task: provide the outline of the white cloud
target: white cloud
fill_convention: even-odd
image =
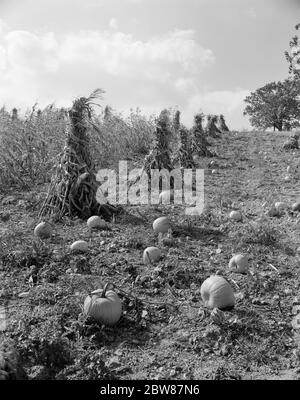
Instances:
[[[100,86],[108,92],[116,91],[116,81],[121,82],[126,91],[132,92],[132,86],[138,82],[139,87],[135,87],[136,92],[141,92],[145,98],[148,93],[142,93],[142,85],[147,90],[150,97],[154,87],[161,92],[163,88],[172,92],[176,90],[185,91],[191,86],[203,68],[214,62],[214,56],[211,50],[205,49],[196,42],[194,30],[176,30],[161,36],[154,37],[146,41],[137,40],[131,35],[116,31],[111,32],[87,31],[66,34],[60,37],[51,32],[41,35],[26,31],[12,31],[5,34],[0,47],[0,67],[2,71],[0,78],[1,91],[0,98],[0,103],[14,103],[18,106],[30,105],[38,100],[42,103],[46,103],[76,95],[82,90],[86,92]],[[111,25],[117,26],[114,20]],[[123,97],[121,92],[118,97]]]

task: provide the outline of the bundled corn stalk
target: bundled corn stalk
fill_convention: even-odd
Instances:
[[[180,138],[180,146],[175,157],[174,162],[179,161],[181,167],[184,168],[194,168],[195,164],[193,159],[192,154],[191,144],[189,138],[189,132],[187,128],[183,126],[181,126],[179,130]]]
[[[148,177],[148,186],[151,181],[151,170],[156,169],[160,171],[163,169],[170,171],[173,169],[173,163],[171,159],[171,153],[170,144],[172,137],[172,133],[169,115],[169,113],[167,110],[163,110],[160,115],[156,123],[156,130],[154,134],[154,139],[153,146],[149,154],[145,158],[143,166],[139,175],[133,181],[129,182],[130,186],[137,183],[146,173]],[[172,182],[169,183],[172,185]]]
[[[207,136],[214,138],[218,138],[220,137],[219,135],[221,132],[217,127],[216,125],[218,117],[215,115],[208,115],[207,117],[207,121],[206,132]]]
[[[229,129],[227,125],[226,124],[224,115],[221,114],[219,117],[219,127],[221,132],[229,132]]]
[[[299,145],[298,141],[299,137],[299,133],[295,133],[284,143],[283,148],[284,150],[299,149]]]
[[[100,205],[96,199],[96,194],[98,186],[94,172],[94,165],[90,155],[88,129],[89,123],[95,128],[91,120],[92,114],[91,106],[95,103],[92,102],[103,92],[98,89],[91,94],[88,98],[82,97],[74,101],[72,107],[67,116],[66,133],[66,143],[61,158],[54,174],[51,180],[47,196],[40,212],[40,216],[53,216],[57,221],[65,215],[72,217],[88,218],[92,215],[102,215],[109,219],[118,209],[108,204]]]
[[[206,135],[204,131],[202,126],[203,114],[196,114],[194,117],[194,125],[192,129],[192,143],[191,148],[192,154],[202,157],[212,157],[213,153],[207,148],[210,144],[206,138]]]
[[[160,115],[158,119],[156,129],[154,142],[153,147],[149,154],[145,158],[143,170],[147,172],[149,177],[151,173],[151,169],[166,169],[170,172],[173,168],[170,155],[171,153],[170,146],[170,142],[172,135],[170,128],[170,124],[168,112],[165,110],[163,110]]]

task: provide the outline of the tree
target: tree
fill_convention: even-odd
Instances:
[[[290,65],[289,68],[289,72],[292,76],[294,79],[300,78],[300,42],[298,37],[294,36],[290,42],[289,44],[290,50],[290,52],[286,51],[285,56]],[[295,26],[296,31],[300,28],[300,23]]]
[[[300,118],[300,104],[296,97],[300,95],[300,84],[293,79],[287,79],[282,82],[271,82],[253,92],[248,96],[244,100],[247,105],[244,111],[244,115],[249,115],[251,126],[261,129],[274,128],[281,132],[283,128],[288,128],[288,129],[299,126]]]

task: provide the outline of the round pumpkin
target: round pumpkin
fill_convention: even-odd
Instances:
[[[159,204],[170,204],[170,202],[174,202],[174,191],[171,191],[167,190],[162,192],[161,192],[159,196]]]
[[[235,221],[237,221],[237,222],[242,220],[242,216],[240,212],[238,211],[231,211],[229,215],[229,218]]]
[[[34,230],[34,235],[40,238],[49,238],[52,234],[52,228],[50,224],[47,222],[43,221],[37,225]]]
[[[149,247],[145,249],[143,255],[143,260],[144,264],[152,264],[156,263],[160,260],[161,256],[161,250],[156,247]]]
[[[167,233],[171,227],[170,221],[169,218],[165,217],[160,217],[153,222],[153,230],[157,233]]]
[[[88,251],[88,244],[87,242],[82,240],[77,240],[79,241],[75,241],[70,247],[71,251],[76,252],[84,252]]]
[[[274,206],[279,212],[281,212],[287,209],[287,207],[286,203],[282,202],[276,202]]]
[[[293,211],[296,212],[294,211],[300,212],[300,202],[297,202],[293,204],[292,207],[292,211]]]
[[[120,299],[117,294],[112,290],[108,290],[109,284],[106,284],[104,288],[93,291],[89,296],[85,299],[83,308],[85,314],[93,318],[97,321],[103,324],[111,326],[116,324],[119,320],[121,316],[122,312],[122,303]]]
[[[87,225],[89,228],[90,229],[100,229],[106,227],[106,223],[101,217],[97,216],[91,216],[87,221]]]
[[[243,254],[236,254],[230,259],[229,264],[228,266],[231,271],[244,274],[248,272],[249,265],[249,261],[247,256]]]
[[[223,309],[233,308],[235,304],[235,298],[233,290],[231,286],[226,279],[218,275],[213,275],[205,280],[202,284],[200,290],[201,296],[205,306],[212,309],[216,308]]]
[[[286,182],[290,182],[291,179],[290,176],[285,176],[284,181]]]

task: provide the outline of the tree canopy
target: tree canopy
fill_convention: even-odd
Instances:
[[[300,84],[293,79],[287,79],[282,82],[271,82],[253,92],[248,96],[244,100],[247,105],[244,111],[244,115],[249,115],[251,125],[257,128],[263,129],[272,128],[281,131],[284,129],[289,130],[294,127],[300,126],[300,103],[298,99],[300,92]]]

